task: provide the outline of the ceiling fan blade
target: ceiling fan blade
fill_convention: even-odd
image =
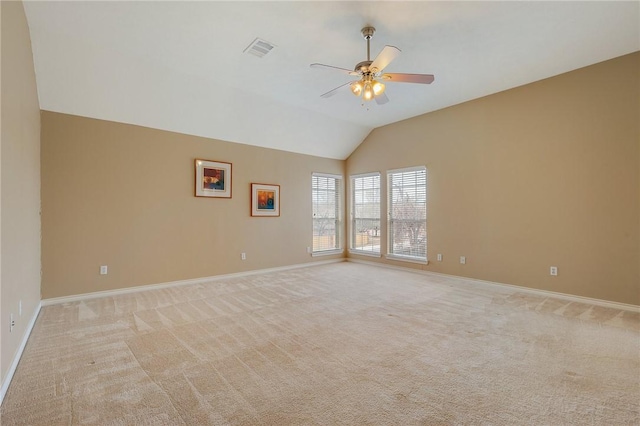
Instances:
[[[375,73],[380,72],[402,52],[397,47],[393,46],[386,45],[370,65],[369,69],[373,70]]]
[[[382,94],[377,96],[374,98],[376,102],[378,105],[382,105],[387,103],[389,102],[389,98],[387,97],[386,93],[382,93]]]
[[[395,73],[384,73],[380,78],[385,81],[395,82],[412,83],[427,84],[431,84],[434,80],[434,76],[427,74],[417,74]]]
[[[346,74],[353,75],[360,75],[355,71],[339,67],[316,63],[314,63],[309,66],[316,69],[335,70]]]
[[[338,91],[344,87],[349,85],[353,82],[350,81],[335,88],[321,95],[322,98],[328,98],[332,96]]]

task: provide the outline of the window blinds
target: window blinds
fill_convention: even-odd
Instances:
[[[313,223],[313,252],[320,252],[340,249],[341,216],[342,180],[342,176],[314,173],[312,177],[312,201]]]
[[[425,167],[415,167],[417,168],[401,169],[387,172],[388,182],[388,254],[394,257],[401,257],[418,260],[426,261],[427,238],[426,231],[426,222],[427,214],[426,205],[427,193],[426,189],[427,181],[427,171]]]
[[[361,251],[371,254],[380,254],[380,173],[372,173],[370,174],[351,176],[351,242],[350,247],[352,250]]]

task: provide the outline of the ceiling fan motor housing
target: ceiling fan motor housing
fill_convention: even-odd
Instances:
[[[363,61],[359,63],[355,66],[354,71],[358,72],[362,74],[365,74],[369,72],[369,68],[372,62],[373,61],[368,60],[367,61]]]

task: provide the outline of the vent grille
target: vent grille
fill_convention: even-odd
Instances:
[[[244,53],[248,53],[261,58],[265,56],[271,52],[275,45],[267,41],[263,40],[259,38],[255,38],[252,42],[244,51]]]

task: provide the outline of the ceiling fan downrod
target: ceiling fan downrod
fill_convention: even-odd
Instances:
[[[370,26],[369,26],[362,28],[361,32],[364,38],[366,39],[367,43],[367,61],[370,61],[370,40],[375,32],[375,28]]]
[[[375,28],[371,26],[367,26],[362,28],[361,32],[367,43],[367,57],[366,61],[362,61],[355,66],[354,70],[363,74],[364,75],[369,73],[369,67],[372,62],[370,58],[370,41],[375,31]]]

